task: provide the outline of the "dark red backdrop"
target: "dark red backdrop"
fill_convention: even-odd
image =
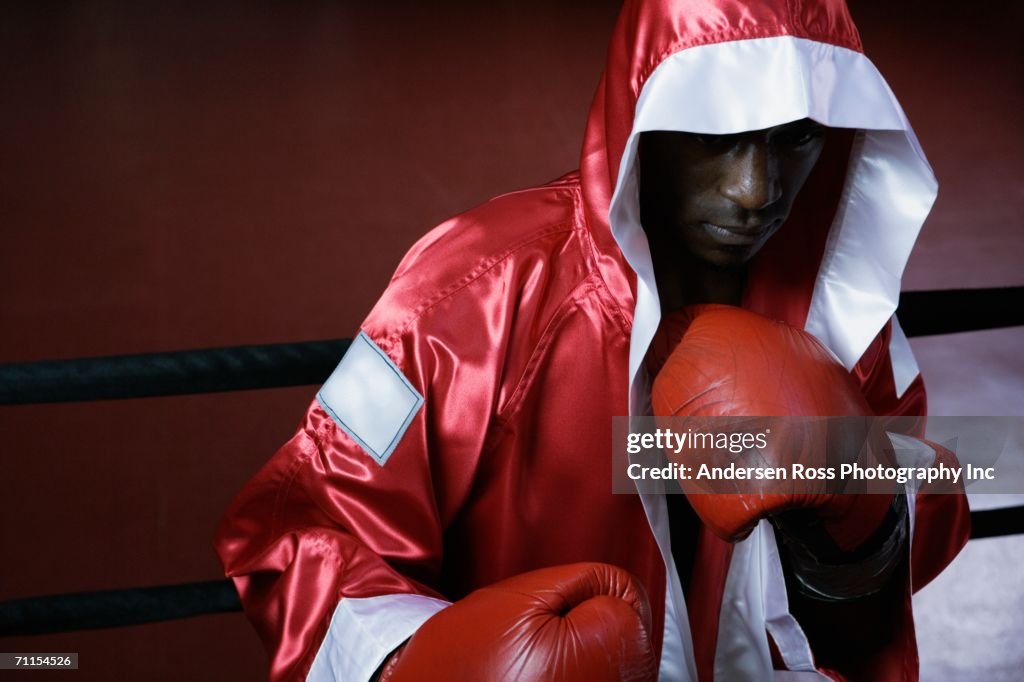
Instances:
[[[207,4],[100,2],[4,4],[0,14],[0,362],[351,336],[407,247],[433,223],[501,191],[545,181],[575,166],[589,100],[597,81],[617,3],[523,1],[490,3],[389,3],[381,10],[364,3]],[[0,408],[0,547],[0,600],[49,593],[204,580],[220,576],[210,541],[217,520],[235,491],[291,432],[314,391],[313,387],[179,398]],[[942,184],[942,194],[907,273],[906,288],[1019,285],[1024,182],[1019,11],[1014,3],[894,3],[852,2],[868,50],[908,110]],[[259,679],[266,666],[258,641],[241,615],[231,614],[140,627],[0,641],[1,651],[79,651],[82,679]]]

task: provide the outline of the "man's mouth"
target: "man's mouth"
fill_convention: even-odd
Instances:
[[[777,221],[750,226],[723,225],[702,221],[699,225],[702,230],[717,243],[728,246],[742,246],[754,244],[759,241],[774,227]]]

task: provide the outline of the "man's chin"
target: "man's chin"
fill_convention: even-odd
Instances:
[[[743,269],[760,249],[763,244],[732,246],[719,245],[713,248],[706,249],[694,254],[698,260],[715,269],[725,271]]]

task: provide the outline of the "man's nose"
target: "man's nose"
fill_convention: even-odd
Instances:
[[[770,144],[766,141],[754,141],[746,144],[736,149],[725,172],[719,181],[719,193],[745,209],[753,211],[765,208],[779,199],[782,194],[781,184],[779,179],[778,162],[773,153]]]

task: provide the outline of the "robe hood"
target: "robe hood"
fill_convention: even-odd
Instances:
[[[850,370],[896,310],[902,274],[914,242],[937,194],[937,182],[903,111],[881,74],[864,54],[860,38],[844,3],[838,0],[776,0],[742,2],[734,0],[627,0],[614,29],[605,69],[589,114],[581,160],[584,203],[600,270],[625,315],[632,320],[630,352],[631,413],[645,413],[647,404],[635,380],[661,315],[648,242],[640,224],[636,155],[640,132],[654,130],[725,134],[762,129],[808,117],[830,128],[824,152],[786,222],[750,264],[744,306],[807,329],[831,349]],[[909,353],[904,362],[893,364],[897,391],[902,392],[919,372]]]

